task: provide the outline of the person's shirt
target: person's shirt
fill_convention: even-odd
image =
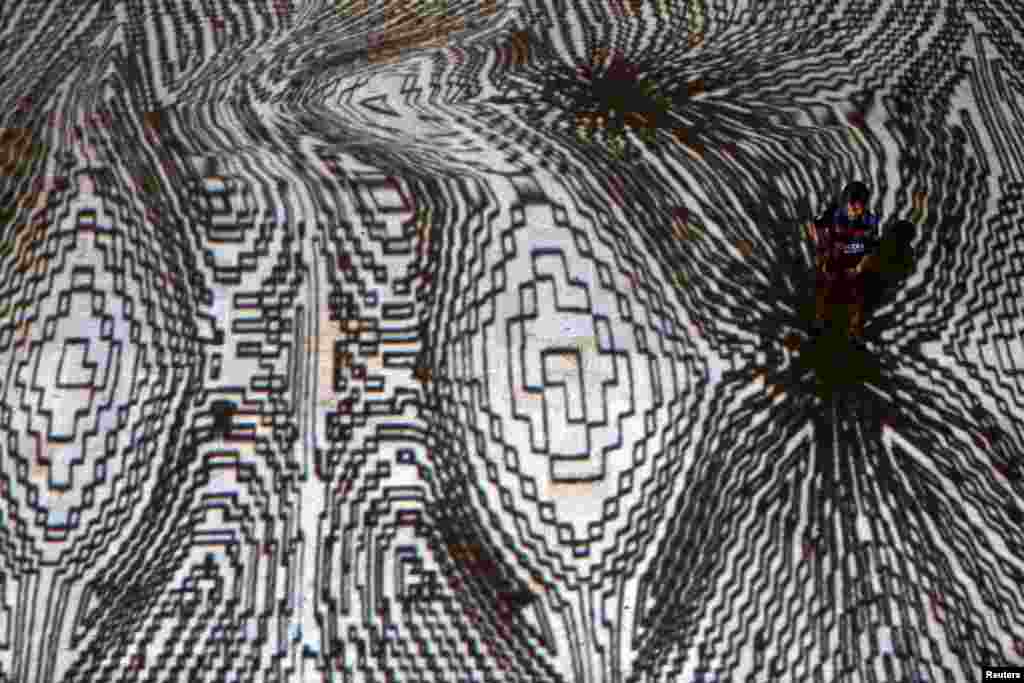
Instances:
[[[845,208],[839,208],[824,216],[818,229],[819,239],[818,250],[831,256],[835,267],[843,269],[856,267],[861,258],[878,248],[879,242],[878,228],[880,220],[878,215],[866,212],[856,219],[849,218]]]

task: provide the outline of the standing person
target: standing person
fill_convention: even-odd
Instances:
[[[876,259],[869,258],[877,241],[879,217],[867,211],[870,192],[865,184],[855,180],[844,188],[842,205],[820,218],[815,227],[817,247],[817,285],[814,332],[817,336],[824,328],[828,306],[842,303],[851,306],[850,335],[858,345],[862,342],[864,318],[864,272],[874,266]]]

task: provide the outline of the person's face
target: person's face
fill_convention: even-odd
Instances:
[[[864,212],[865,207],[863,202],[849,202],[847,208],[847,213],[849,217],[854,219],[860,217]]]

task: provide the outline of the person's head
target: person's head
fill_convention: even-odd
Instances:
[[[844,193],[846,204],[847,217],[854,219],[861,217],[865,212],[867,203],[870,197],[870,193],[866,185],[859,181],[853,181],[846,186]]]
[[[916,234],[916,226],[911,221],[903,219],[894,223],[891,228],[891,233],[895,242],[898,244],[906,246],[912,242]]]

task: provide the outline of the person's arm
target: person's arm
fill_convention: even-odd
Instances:
[[[881,240],[878,232],[879,220],[877,216],[872,216],[869,220],[869,224],[872,229],[872,236],[866,240],[867,246],[866,252],[860,260],[855,268],[849,269],[855,274],[859,275],[866,271],[877,271],[880,264],[880,258],[879,253]]]
[[[818,245],[818,234],[815,220],[804,224],[805,235],[811,240],[813,244]]]
[[[833,221],[831,213],[827,212],[815,223],[815,233],[817,237],[816,244],[816,264],[819,271],[826,273],[830,271],[833,246],[832,235],[833,237]]]
[[[880,265],[879,244],[875,239],[868,241],[868,245],[865,253],[854,269],[854,274],[861,274],[866,271],[874,272],[878,270]]]
[[[854,270],[855,274],[860,274],[866,271],[870,271],[873,272],[879,270],[880,260],[878,253],[867,253],[860,261]]]
[[[815,247],[819,246],[822,235],[822,227],[829,219],[832,208],[828,207],[824,212],[817,216],[813,216],[808,222],[804,224],[804,229],[806,236],[810,238]]]

